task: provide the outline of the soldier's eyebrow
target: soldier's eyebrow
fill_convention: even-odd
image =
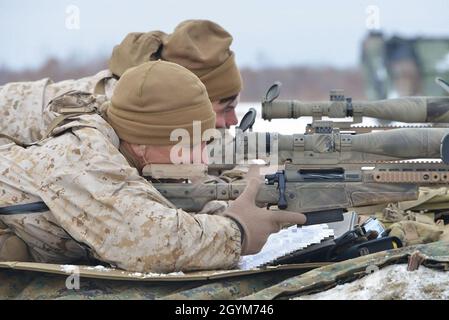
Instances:
[[[217,112],[226,112],[232,110],[236,108],[237,104],[233,104],[233,101],[228,101],[227,103],[223,104],[219,104],[219,107],[214,110]]]
[[[239,95],[235,95],[225,98],[219,100],[220,105],[221,104],[234,101],[237,97]]]

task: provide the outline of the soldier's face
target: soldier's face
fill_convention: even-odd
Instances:
[[[191,148],[188,147],[184,148],[177,148],[172,152],[173,145],[141,145],[133,144],[123,141],[121,141],[123,147],[128,150],[130,154],[134,159],[140,169],[149,164],[167,164],[180,163],[180,161],[185,164],[192,163],[208,163],[207,151],[205,153],[206,146],[206,142],[203,142],[199,145],[194,146]]]
[[[216,114],[216,128],[231,128],[229,127],[238,124],[238,119],[236,115],[236,108],[239,102],[240,94],[236,96],[225,99],[218,101],[213,101],[212,103],[213,109]]]

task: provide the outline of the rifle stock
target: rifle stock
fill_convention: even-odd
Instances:
[[[355,207],[418,199],[418,187],[414,184],[367,183],[361,182],[286,182],[285,187],[286,210],[303,213],[308,217],[308,224],[314,224],[341,221],[346,208]],[[199,184],[177,183],[158,183],[154,184],[161,194],[172,202],[177,207],[189,212],[199,212],[207,202],[214,200],[234,200],[245,190],[245,181],[232,182],[234,183]],[[280,190],[278,185],[265,184],[260,187],[256,200],[257,206],[278,206],[280,197]]]

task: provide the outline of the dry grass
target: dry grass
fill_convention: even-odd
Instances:
[[[334,89],[344,89],[346,94],[354,98],[361,99],[365,98],[362,74],[359,69],[338,69],[330,67],[325,67],[315,68],[297,66],[299,67],[279,68],[272,68],[256,70],[245,68],[241,70],[244,83],[244,88],[241,99],[243,102],[254,101],[259,101],[263,96],[267,88],[275,81],[281,81],[283,85],[281,97],[286,99],[291,98],[309,100],[328,99],[329,90]],[[0,85],[10,82],[38,80],[49,76],[53,81],[57,81],[69,79],[76,79],[94,74],[99,71],[107,67],[107,58],[98,58],[85,64],[75,64],[71,61],[63,61],[51,58],[46,61],[40,68],[17,71],[12,71],[0,66]]]

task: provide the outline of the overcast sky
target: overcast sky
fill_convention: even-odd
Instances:
[[[408,36],[424,35],[439,36],[449,36],[449,0],[404,1],[370,0],[325,1],[321,0],[298,1],[228,0],[224,1],[198,0],[179,1],[169,0],[160,1],[142,0],[111,1],[103,0],[18,0],[12,1],[0,0],[0,64],[15,69],[38,66],[49,56],[64,58],[72,57],[81,61],[100,55],[109,56],[113,46],[119,43],[128,32],[158,30],[169,32],[180,22],[186,19],[208,19],[218,22],[234,36],[233,49],[241,66],[280,66],[304,64],[321,65],[331,65],[339,67],[354,66],[359,62],[359,48],[361,39],[367,34],[367,26],[379,27],[388,34],[397,33]],[[79,26],[76,18],[79,10]]]

